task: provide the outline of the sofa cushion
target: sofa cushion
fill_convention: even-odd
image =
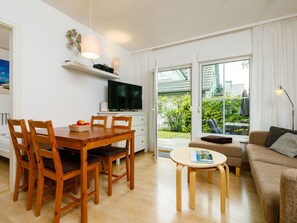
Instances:
[[[296,195],[297,189],[297,169],[288,169],[283,171],[281,176],[280,183],[280,222],[296,222],[297,216],[297,211],[296,213],[297,207],[297,193]]]
[[[297,131],[296,130],[292,130],[278,127],[272,126],[271,125],[268,135],[267,140],[265,144],[266,147],[271,147],[271,145],[279,139],[279,137],[288,132],[293,134],[297,134]]]
[[[249,161],[260,161],[274,164],[291,167],[293,168],[297,168],[297,158],[291,158],[284,155],[278,153],[263,146],[252,144],[248,144],[246,148]]]
[[[287,156],[291,158],[294,158],[297,154],[297,135],[290,133],[285,133],[274,143],[271,145],[270,149]]]
[[[189,143],[189,147],[195,147],[208,149],[216,151],[222,153],[227,156],[238,157],[242,157],[242,150],[239,141],[235,140],[234,139],[232,143],[220,144],[204,141],[199,138],[197,138]]]
[[[261,205],[267,222],[279,222],[279,207],[280,185],[280,178],[281,174],[285,169],[289,169],[289,167],[258,161],[250,161],[252,173],[256,185],[257,191],[259,195]]]

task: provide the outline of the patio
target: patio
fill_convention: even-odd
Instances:
[[[169,158],[169,154],[171,150],[176,149],[188,147],[189,142],[191,141],[190,139],[178,138],[171,138],[173,139],[165,138],[158,138],[158,157]]]

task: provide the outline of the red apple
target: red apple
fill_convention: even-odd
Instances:
[[[77,125],[84,125],[85,121],[83,120],[78,120],[77,123]]]

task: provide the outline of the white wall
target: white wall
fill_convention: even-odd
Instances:
[[[159,62],[159,68],[170,66],[179,65],[179,61],[186,62],[186,59],[182,60],[181,58],[187,58],[187,64],[188,63],[192,63],[192,56],[194,55],[199,63],[200,62],[230,58],[238,56],[251,54],[252,50],[251,45],[251,29],[235,32],[220,35],[206,38],[186,43],[164,48],[158,49],[153,51],[153,55]],[[178,61],[177,58],[180,58]]]
[[[92,65],[91,61],[83,58],[77,53],[66,47],[67,41],[65,35],[66,31],[73,28],[78,29],[82,34],[89,32],[88,28],[39,0],[28,0],[24,1],[14,0],[7,1],[1,0],[0,16],[4,19],[20,26],[21,32],[21,54],[22,102],[22,116],[26,119],[49,119],[53,120],[55,126],[60,126],[68,124],[80,119],[88,120],[92,114],[95,114],[99,109],[99,101],[107,101],[107,80],[97,76],[65,69],[60,64],[67,59],[72,59],[90,66]],[[93,61],[96,63],[105,63],[110,65],[113,57],[119,57],[121,61],[120,70],[121,81],[132,82],[132,58],[129,51],[111,42],[98,34],[100,41],[100,59]]]
[[[10,113],[10,95],[2,94],[0,94],[0,113]],[[0,47],[0,59],[9,61],[9,51],[4,49],[1,49]]]

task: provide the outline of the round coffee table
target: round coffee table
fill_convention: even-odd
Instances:
[[[173,161],[177,164],[176,169],[176,206],[177,210],[182,211],[182,167],[188,167],[188,176],[190,183],[190,208],[195,209],[195,188],[196,170],[203,171],[208,171],[208,181],[211,182],[211,173],[215,170],[219,170],[220,174],[220,192],[221,208],[221,212],[225,212],[225,205],[226,201],[225,197],[229,195],[229,169],[226,164],[226,160],[227,160],[226,156],[216,151],[208,150],[212,155],[213,159],[213,163],[200,163],[191,161],[190,156],[192,150],[206,150],[208,149],[196,148],[189,147],[187,148],[175,149],[170,152],[170,156]]]

